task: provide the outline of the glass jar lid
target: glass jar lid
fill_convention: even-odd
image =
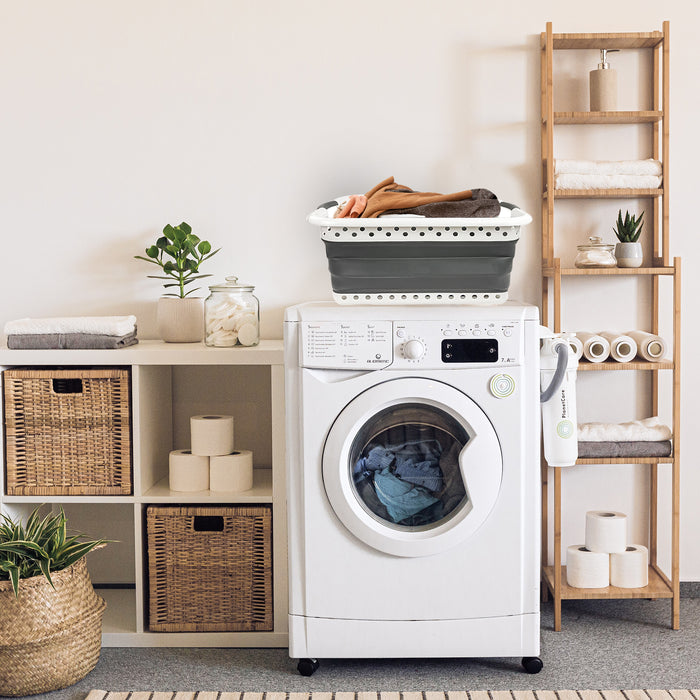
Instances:
[[[577,249],[581,251],[593,250],[604,251],[612,251],[614,248],[614,244],[602,244],[602,238],[598,236],[590,236],[589,239],[590,242],[587,244],[578,245]]]
[[[224,282],[209,286],[210,291],[232,291],[236,290],[241,291],[253,291],[255,287],[253,285],[245,283],[239,283],[237,277],[233,275],[226,277]]]

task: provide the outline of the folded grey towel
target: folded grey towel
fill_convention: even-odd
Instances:
[[[610,458],[639,457],[666,457],[671,455],[672,451],[671,440],[655,441],[582,441],[578,441],[578,457],[583,458],[589,458],[606,457]]]
[[[19,334],[11,334],[7,336],[7,347],[11,349],[116,349],[130,346],[138,343],[135,329],[133,332],[120,336],[85,333],[75,333]]]

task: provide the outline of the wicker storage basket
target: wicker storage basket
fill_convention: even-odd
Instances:
[[[105,606],[104,600],[94,592],[84,558],[66,569],[52,574],[53,589],[43,575],[20,580],[19,595],[16,599],[10,581],[0,581],[0,695],[21,696],[43,693],[66,687],[77,682],[87,675],[97,664],[101,647],[102,618]]]
[[[272,575],[271,552],[272,517],[270,506],[217,506],[183,507],[151,506],[147,508],[149,587],[149,621],[151,630],[172,632],[187,631],[269,631],[273,630],[272,609]]]
[[[6,494],[11,495],[129,495],[132,489],[129,384],[129,370],[124,368],[75,369],[9,369],[4,371]]]

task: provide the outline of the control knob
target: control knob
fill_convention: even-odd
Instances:
[[[404,356],[408,359],[413,360],[418,360],[425,354],[425,348],[424,343],[417,339],[410,339],[404,344],[403,349]]]

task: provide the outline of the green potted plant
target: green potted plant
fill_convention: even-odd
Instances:
[[[42,518],[37,507],[23,524],[4,514],[0,517],[0,651],[0,695],[14,696],[44,693],[74,684],[90,672],[98,661],[101,645],[102,618],[106,602],[94,592],[87,570],[85,555],[104,544],[105,540],[81,541],[82,535],[69,536],[64,512],[50,513]]]
[[[644,211],[638,217],[627,212],[623,220],[621,210],[619,210],[616,225],[613,229],[619,241],[616,245],[615,252],[618,267],[632,268],[642,266],[643,254],[641,242],[638,240],[642,231]]]
[[[211,275],[200,273],[200,264],[214,255],[221,249],[212,250],[211,244],[192,233],[192,227],[184,221],[179,226],[166,225],[163,230],[163,235],[157,239],[155,243],[145,250],[146,256],[138,255],[133,257],[157,265],[161,270],[162,274],[147,276],[151,278],[165,280],[164,288],[167,290],[158,302],[158,321],[159,333],[165,342],[196,342],[202,340],[204,332],[203,299],[189,296],[200,288],[190,288],[191,283]]]

